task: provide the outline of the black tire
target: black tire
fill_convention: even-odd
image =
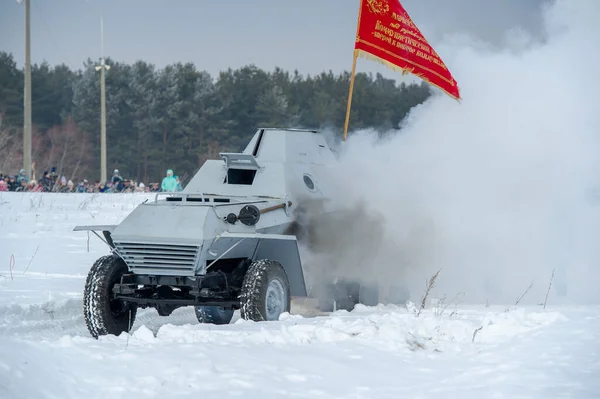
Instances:
[[[328,284],[324,284],[318,288],[317,296],[318,298],[318,309],[322,312],[334,312],[334,296],[335,286],[332,282]]]
[[[93,265],[89,272],[86,280],[83,298],[83,312],[86,325],[91,335],[96,338],[102,335],[119,335],[123,332],[129,332],[135,320],[137,307],[134,303],[126,302],[113,298],[113,286],[120,281],[121,276],[127,272],[127,267],[123,260],[114,255],[108,255],[98,259]]]
[[[281,264],[275,261],[269,260],[259,260],[252,263],[249,267],[245,275],[240,296],[240,309],[241,317],[246,320],[259,321],[271,321],[278,320],[280,313],[289,312],[291,307],[291,300],[289,280]],[[266,306],[270,304],[277,304],[276,308],[271,311]]]
[[[233,309],[226,309],[222,307],[214,306],[195,306],[195,312],[197,319],[200,323],[206,323],[211,324],[222,325],[229,324],[233,317],[234,311]]]
[[[392,285],[389,290],[387,302],[391,304],[397,305],[401,305],[401,306],[405,305],[408,300],[410,300],[410,292],[406,286],[402,285]]]
[[[374,284],[361,284],[358,295],[358,303],[362,304],[366,306],[377,306],[379,303],[379,289],[378,285]]]
[[[319,310],[325,312],[332,312],[335,310],[345,310],[349,312],[352,311],[356,303],[358,303],[359,291],[359,287],[358,283],[352,282],[345,280],[340,280],[336,282],[326,285],[323,292],[319,298]]]
[[[333,312],[334,310],[334,301],[332,298],[326,297],[320,297],[319,300],[318,305],[318,309],[322,312]]]

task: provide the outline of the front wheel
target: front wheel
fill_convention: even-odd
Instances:
[[[122,259],[114,255],[108,255],[98,259],[93,265],[88,274],[85,285],[83,299],[83,312],[86,325],[91,335],[96,338],[102,335],[118,335],[124,332],[129,332],[135,320],[138,305],[114,298],[112,290],[115,284],[120,283],[121,276],[128,271],[126,265]]]
[[[222,307],[216,306],[195,306],[195,312],[197,319],[200,323],[206,323],[220,325],[229,324],[233,317],[234,311],[233,309],[227,309]]]
[[[291,300],[289,280],[281,264],[275,261],[269,260],[260,260],[252,263],[249,267],[245,275],[240,296],[240,311],[242,319],[257,321],[271,321],[278,320],[280,315],[285,312],[289,312],[291,307]]]

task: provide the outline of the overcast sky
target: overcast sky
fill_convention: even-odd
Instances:
[[[96,59],[100,56],[100,14],[104,17],[105,54],[116,60],[130,62],[140,59],[151,62],[160,67],[173,62],[191,62],[214,75],[220,70],[238,67],[252,63],[269,70],[277,66],[289,70],[298,69],[301,74],[316,73],[330,69],[337,72],[350,68],[359,0],[73,0],[31,0],[31,49],[33,62],[47,61],[52,64],[64,63],[77,70],[88,57]],[[428,40],[434,45],[446,33],[469,33],[483,40],[499,44],[505,32],[514,27],[519,27],[535,35],[541,35],[541,5],[549,0],[402,0],[403,5]],[[21,66],[24,59],[24,5],[14,0],[0,0],[0,50],[12,53]],[[360,59],[357,71],[381,72],[388,77],[394,73],[376,63]]]

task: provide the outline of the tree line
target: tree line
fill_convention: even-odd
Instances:
[[[109,59],[105,61],[111,68],[106,74],[108,176],[115,167],[126,177],[145,182],[159,181],[169,167],[180,176],[190,178],[206,159],[215,159],[221,151],[241,151],[258,127],[284,127],[329,129],[341,137],[347,101],[350,73],[335,74],[330,71],[311,76],[276,68],[270,72],[252,65],[221,71],[215,78],[191,63],[174,63],[161,68],[144,61],[129,64]],[[32,157],[39,172],[55,166],[59,173],[70,179],[99,179],[100,147],[100,79],[93,60],[87,59],[80,70],[73,70],[64,64],[52,66],[45,62],[32,65]],[[431,95],[427,83],[405,85],[379,75],[357,73],[355,81],[350,125],[352,130],[369,127],[384,132],[399,128],[399,124],[412,107],[425,101]],[[18,68],[12,54],[0,51],[0,172],[7,174],[22,167],[23,94],[23,69]]]

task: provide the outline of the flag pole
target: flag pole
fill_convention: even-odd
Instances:
[[[344,128],[343,136],[343,140],[346,141],[347,134],[349,122],[351,105],[352,99],[355,76],[356,66],[358,55],[358,51],[355,47],[353,55],[353,63],[351,72],[349,92],[347,106]],[[360,29],[361,14],[363,5],[363,0],[360,0],[359,6],[359,10],[358,14],[356,36],[356,42],[358,42],[358,37]]]
[[[346,141],[347,134],[349,122],[350,112],[352,100],[353,91],[355,76],[356,65],[358,56],[358,50],[354,50],[352,70],[351,72],[349,92],[347,106],[344,128],[343,140]]]

